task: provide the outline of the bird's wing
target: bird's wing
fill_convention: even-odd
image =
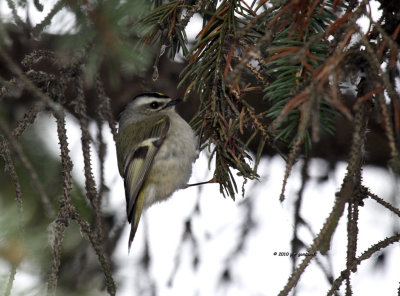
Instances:
[[[118,134],[117,141],[117,153],[119,160],[119,170],[124,179],[126,197],[127,213],[128,220],[131,225],[131,232],[129,242],[130,246],[138,226],[144,202],[144,194],[141,190],[146,177],[150,169],[155,156],[166,137],[170,124],[168,115],[160,115],[160,116],[149,118],[135,124],[134,131],[132,126],[127,126]],[[147,130],[138,135],[137,130]]]

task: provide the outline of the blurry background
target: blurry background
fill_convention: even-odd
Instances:
[[[398,136],[399,132],[399,54],[400,8],[390,1],[107,1],[82,2],[0,1],[0,168],[0,289],[4,295],[228,295],[326,294],[332,287],[340,288],[338,294],[393,294],[398,290],[399,228]],[[224,185],[209,184],[176,192],[170,201],[151,207],[143,217],[130,254],[127,250],[128,235],[123,183],[117,169],[114,138],[119,113],[134,95],[149,90],[163,92],[173,97],[186,97],[178,112],[199,132],[199,122],[205,126],[202,142],[207,144],[196,163],[190,183],[201,182],[220,175]],[[316,254],[298,281],[292,282],[289,277],[299,263]],[[368,248],[369,252],[355,270],[352,265]],[[309,12],[309,23],[305,24],[295,14]],[[342,270],[355,272],[339,283]],[[279,199],[289,171],[283,202]],[[208,79],[209,73],[217,77],[214,82]],[[279,118],[289,111],[286,122]],[[291,31],[288,22],[299,26]],[[204,66],[208,54],[212,63]],[[335,209],[341,197],[346,201]],[[328,217],[328,227],[320,233]],[[315,252],[307,253],[313,243]],[[326,81],[322,86],[312,82]]]

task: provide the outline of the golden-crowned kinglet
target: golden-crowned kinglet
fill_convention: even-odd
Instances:
[[[121,114],[116,144],[119,171],[124,180],[126,199],[127,218],[131,226],[128,248],[130,248],[137,229],[143,208],[147,208],[157,201],[165,200],[176,190],[185,187],[191,175],[192,165],[198,155],[196,138],[190,126],[175,112],[175,105],[183,100],[173,99],[161,93],[144,93],[135,97]]]

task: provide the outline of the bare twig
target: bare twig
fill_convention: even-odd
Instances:
[[[341,272],[339,277],[335,279],[335,280],[330,290],[328,291],[327,296],[331,296],[340,288],[341,284],[349,275],[351,271],[356,272],[358,266],[361,262],[370,258],[374,254],[380,250],[388,246],[393,243],[400,241],[400,234],[395,234],[394,236],[388,237],[381,241],[373,245],[364,252],[352,262],[351,266],[348,267]]]
[[[395,214],[399,217],[400,217],[400,209],[396,208],[395,206],[390,203],[385,201],[377,195],[372,193],[366,188],[364,186],[364,191],[365,191],[367,195],[380,204]]]

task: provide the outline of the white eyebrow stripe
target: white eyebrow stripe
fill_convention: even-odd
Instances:
[[[164,105],[165,104],[170,100],[163,98],[141,97],[137,99],[136,100],[136,105],[140,106],[150,104],[150,103],[155,101],[159,103]]]

